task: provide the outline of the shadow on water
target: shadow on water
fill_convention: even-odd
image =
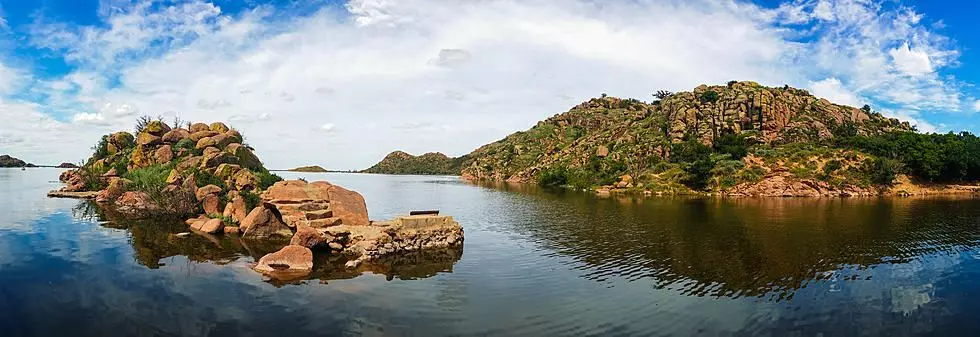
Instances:
[[[113,215],[111,211],[101,208],[92,201],[81,201],[71,209],[73,218],[99,222],[102,227],[128,231],[136,262],[151,269],[157,269],[165,265],[162,261],[175,256],[183,256],[193,262],[225,265],[241,260],[251,263],[265,255],[277,251],[286,245],[289,241],[248,240],[236,236],[195,233],[188,235],[177,235],[189,231],[188,226],[179,220],[129,220]],[[363,263],[354,270],[344,267],[349,258],[344,255],[332,255],[326,252],[314,251],[314,269],[309,277],[289,281],[269,279],[265,282],[278,286],[303,283],[309,280],[319,280],[323,282],[333,280],[352,279],[367,273],[382,275],[388,280],[408,280],[428,278],[438,274],[452,272],[453,265],[462,258],[462,246],[444,249],[432,249],[388,256],[376,260]]]
[[[871,278],[862,271],[880,264],[902,264],[932,254],[953,254],[975,249],[980,239],[980,200],[965,198],[827,198],[819,199],[789,198],[648,198],[624,196],[603,198],[584,193],[538,189],[535,185],[491,184],[484,187],[514,192],[533,199],[540,207],[521,215],[530,217],[514,230],[560,255],[573,258],[581,263],[582,278],[600,281],[609,279],[644,280],[653,283],[656,288],[676,290],[686,295],[729,297],[754,296],[779,300],[791,298],[795,292],[812,282]]]

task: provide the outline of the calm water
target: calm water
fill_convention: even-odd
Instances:
[[[44,198],[45,191],[57,188],[58,169],[23,170],[0,169],[0,336],[172,336],[304,335],[373,336],[499,335],[504,336],[831,336],[980,335],[980,201],[931,199],[736,199],[600,199],[584,194],[547,192],[528,187],[472,186],[448,177],[411,177],[332,174],[286,174],[331,181],[362,192],[374,219],[386,218],[413,209],[439,209],[456,217],[467,231],[463,251],[437,251],[380,261],[362,275],[336,267],[343,262],[318,256],[315,274],[308,280],[291,284],[273,283],[247,268],[256,257],[276,248],[224,238],[173,237],[185,227],[179,224],[105,222],[83,201]]]

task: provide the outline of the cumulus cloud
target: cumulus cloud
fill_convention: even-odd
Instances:
[[[863,104],[860,98],[853,92],[845,88],[839,79],[831,77],[817,82],[810,82],[809,86],[812,94],[829,100],[835,103],[856,107],[861,107]]]
[[[40,16],[30,27],[29,45],[62,54],[74,70],[59,79],[40,81],[35,89],[47,108],[67,112],[61,122],[27,102],[17,108],[31,110],[4,139],[28,138],[27,126],[42,120],[57,131],[82,130],[71,137],[87,137],[76,142],[90,146],[105,129],[130,129],[133,115],[145,114],[205,121],[230,120],[246,134],[265,162],[280,168],[306,164],[309,153],[328,153],[337,168],[365,168],[395,148],[463,154],[601,93],[645,99],[655,90],[685,91],[703,83],[724,83],[732,79],[755,80],[765,85],[806,87],[841,104],[887,106],[927,128],[928,110],[972,110],[957,79],[939,75],[958,61],[958,49],[910,8],[847,0],[793,1],[771,8],[739,0],[646,1],[598,2],[584,0],[463,2],[351,0],[341,8],[330,6],[299,16],[267,6],[230,15],[208,0],[164,2],[134,1],[100,11],[101,25],[81,26]],[[86,151],[54,141],[37,143],[35,152],[70,157]],[[439,126],[409,129],[405,125]],[[98,127],[80,127],[97,120]]]

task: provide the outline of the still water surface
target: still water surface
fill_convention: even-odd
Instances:
[[[414,209],[439,209],[456,217],[466,230],[463,251],[438,251],[379,262],[360,274],[337,267],[341,262],[318,256],[315,274],[301,283],[285,284],[268,281],[248,268],[255,258],[278,247],[263,247],[226,238],[174,237],[185,225],[105,222],[83,201],[45,198],[45,191],[57,188],[58,169],[13,170],[0,168],[0,336],[266,336],[270,335],[405,336],[833,336],[980,335],[980,200],[920,199],[603,199],[584,194],[541,191],[532,187],[468,185],[452,177],[418,177],[340,174],[284,174],[311,180],[325,179],[363,193],[373,219],[387,218]]]

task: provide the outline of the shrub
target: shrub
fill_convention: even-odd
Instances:
[[[693,189],[700,190],[704,189],[708,184],[711,177],[711,171],[715,164],[711,157],[712,149],[693,139],[689,139],[684,142],[673,144],[671,151],[671,161],[680,164],[682,169],[689,175],[680,181],[681,183]]]
[[[259,183],[259,189],[264,190],[270,187],[277,182],[281,181],[284,179],[277,175],[266,170],[262,170],[261,172],[257,172],[256,175],[258,179]]]
[[[748,137],[740,134],[735,134],[732,130],[727,131],[723,132],[721,136],[714,140],[713,145],[714,150],[720,153],[730,155],[732,159],[739,160],[745,157],[748,153],[748,148],[754,144]]]
[[[181,149],[194,150],[196,146],[196,144],[193,140],[186,138],[177,142],[174,146],[175,149]]]
[[[896,160],[884,158],[875,158],[871,163],[869,169],[869,179],[874,184],[888,186],[892,185],[902,165]]]
[[[212,174],[195,167],[190,170],[194,176],[197,187],[203,187],[209,185],[216,185],[224,190],[226,187],[225,182],[221,179],[217,177]]]
[[[257,207],[261,204],[261,197],[256,193],[252,191],[243,191],[239,192],[245,203],[246,207],[246,213]]]
[[[718,93],[712,90],[708,90],[701,94],[700,99],[701,103],[713,103],[717,101],[719,97]]]
[[[109,135],[103,135],[102,137],[96,145],[92,147],[93,153],[89,163],[105,158],[109,155],[108,150],[108,145]]]
[[[167,185],[166,181],[169,174],[172,169],[172,165],[162,165],[159,164],[133,170],[126,173],[124,177],[132,181],[130,189],[147,193],[153,201],[158,202],[162,201],[162,191]]]
[[[540,171],[538,177],[538,184],[543,187],[557,187],[564,186],[568,184],[568,170],[564,167],[554,167]]]

